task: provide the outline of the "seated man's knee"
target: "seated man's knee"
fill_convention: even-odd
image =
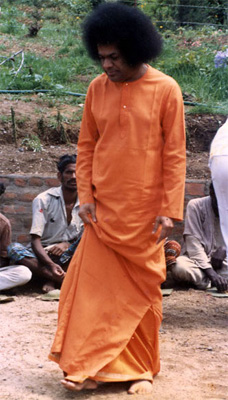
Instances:
[[[15,269],[15,271],[20,278],[20,284],[23,285],[27,283],[31,280],[32,276],[32,272],[27,267],[22,265],[18,265]]]
[[[183,256],[179,256],[176,260],[176,262],[173,266],[171,272],[172,270],[172,275],[175,280],[182,281],[187,281],[188,279],[188,275],[189,275],[187,267],[186,268],[187,257]]]

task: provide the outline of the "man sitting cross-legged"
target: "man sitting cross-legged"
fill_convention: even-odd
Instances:
[[[177,282],[193,285],[195,288],[203,290],[211,286],[216,287],[220,293],[228,290],[228,266],[226,256],[226,248],[221,231],[216,197],[212,183],[210,184],[210,196],[190,200],[187,207],[184,232],[184,245],[182,250],[182,254],[170,268],[173,279]]]
[[[61,156],[57,164],[58,172],[58,178],[61,182],[61,186],[52,188],[38,195],[33,201],[33,211],[32,226],[30,231],[31,239],[31,244],[25,247],[19,243],[12,243],[8,248],[8,255],[14,263],[22,263],[28,267],[34,275],[47,279],[42,289],[47,292],[55,288],[60,286],[64,278],[66,269],[73,253],[80,239],[84,225],[78,215],[79,204],[77,194],[77,188],[75,175],[76,161],[76,155],[66,155]]]

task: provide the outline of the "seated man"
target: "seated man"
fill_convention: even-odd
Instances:
[[[220,228],[217,201],[212,183],[210,184],[210,196],[190,200],[187,207],[184,232],[184,244],[182,252],[183,255],[179,256],[171,268],[172,276],[176,281],[188,283],[199,289],[206,289],[211,286],[216,287],[221,292],[227,291],[228,287],[228,266],[226,258],[226,250],[225,245]]]
[[[10,289],[14,287],[23,285],[27,283],[31,278],[32,274],[28,268],[22,265],[9,265],[9,260],[7,254],[7,247],[11,241],[11,227],[10,222],[4,215],[0,213],[0,291]],[[0,195],[4,193],[5,189],[4,185],[1,182],[0,187]]]
[[[22,263],[29,267],[33,274],[47,279],[42,289],[47,292],[55,288],[55,285],[60,286],[65,275],[65,272],[73,253],[79,242],[83,228],[83,224],[78,215],[79,205],[77,194],[77,188],[75,175],[76,161],[76,155],[66,155],[61,156],[57,164],[58,172],[58,178],[61,182],[61,186],[49,189],[37,196],[33,201],[33,211],[32,226],[30,231],[31,239],[31,244],[25,247],[18,243],[14,243],[8,247],[8,255],[15,263]]]

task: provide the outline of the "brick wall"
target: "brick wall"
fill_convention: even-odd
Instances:
[[[60,181],[54,176],[47,177],[39,176],[35,177],[31,175],[0,175],[0,182],[4,183],[6,187],[6,191],[0,198],[0,212],[4,214],[10,221],[12,226],[12,241],[17,241],[23,243],[28,243],[30,239],[29,232],[31,226],[32,208],[32,200],[40,193],[54,186],[58,186]]]
[[[23,243],[28,243],[30,239],[29,236],[29,232],[31,224],[31,203],[35,196],[51,187],[60,185],[58,180],[55,176],[43,177],[45,176],[19,175],[13,175],[0,175],[0,182],[4,183],[6,187],[6,191],[0,198],[0,212],[4,214],[11,222],[12,226],[12,241],[17,241]],[[186,180],[185,199],[185,207],[190,199],[203,196],[208,194],[209,181],[200,180]],[[175,223],[175,228],[172,237],[180,242],[183,230],[183,222]]]

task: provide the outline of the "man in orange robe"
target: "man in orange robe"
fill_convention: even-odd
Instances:
[[[165,278],[164,239],[171,233],[173,221],[182,219],[185,171],[185,144],[183,103],[180,88],[173,79],[149,66],[147,62],[159,54],[161,47],[161,39],[148,18],[139,10],[117,3],[103,3],[88,17],[84,26],[84,39],[90,54],[95,59],[99,59],[105,73],[95,79],[88,89],[78,146],[77,177],[80,206],[80,215],[86,226],[79,246],[68,269],[61,292],[58,327],[49,358],[58,363],[65,375],[62,384],[69,390],[94,389],[98,382],[132,381],[129,393],[151,393],[153,377],[160,370],[158,336],[162,315],[162,297],[160,287]]]

